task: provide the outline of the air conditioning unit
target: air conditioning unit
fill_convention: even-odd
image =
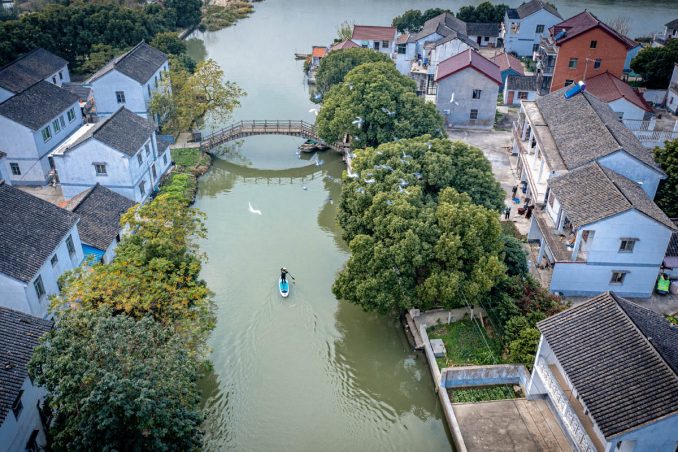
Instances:
[[[449,109],[445,109],[444,111],[443,109],[443,114],[447,116],[451,115],[450,114],[450,110]]]

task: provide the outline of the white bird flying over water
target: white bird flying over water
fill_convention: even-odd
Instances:
[[[318,109],[313,108],[309,110],[309,113],[314,113],[316,117],[319,113]]]
[[[251,202],[248,202],[249,207],[248,211],[254,214],[262,215],[262,214],[261,210],[256,209],[255,210],[251,204]]]

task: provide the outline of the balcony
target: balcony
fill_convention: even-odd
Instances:
[[[521,132],[518,128],[518,126],[514,121],[513,134],[514,142],[517,144],[520,162],[520,166],[524,171],[527,177],[528,189],[528,197],[532,199],[535,204],[542,205],[545,203],[545,197],[547,189],[547,184],[546,180],[539,180],[539,173],[540,168],[535,168],[535,164],[544,165],[543,157],[535,159],[536,147],[532,148],[528,147],[527,142],[521,139]],[[535,176],[534,171],[538,171]]]
[[[535,366],[536,371],[546,388],[550,398],[562,423],[579,450],[583,452],[605,451],[604,446],[595,432],[592,420],[585,414],[585,410],[580,401],[574,397],[563,376],[555,365],[549,365],[543,358],[539,358]]]

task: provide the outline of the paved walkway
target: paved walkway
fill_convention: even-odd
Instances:
[[[17,186],[17,188],[32,195],[56,205],[63,206],[65,203],[64,197],[62,191],[61,186],[52,187],[48,185],[46,186]]]
[[[572,447],[546,402],[542,398],[530,401],[524,399],[515,399],[475,403],[453,404],[453,409],[459,424],[466,447],[470,451],[571,451]]]

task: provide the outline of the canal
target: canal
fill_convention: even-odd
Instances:
[[[196,206],[207,213],[208,237],[200,244],[209,260],[202,271],[218,306],[218,322],[211,339],[213,370],[201,383],[206,416],[206,449],[260,451],[451,450],[451,444],[423,356],[412,353],[396,320],[362,312],[358,307],[336,301],[330,289],[335,275],[349,256],[335,219],[343,163],[331,150],[314,157],[296,155],[299,139],[267,136],[249,138],[231,147],[200,181]],[[333,39],[337,26],[344,20],[365,24],[388,24],[393,16],[409,8],[445,7],[455,10],[463,4],[477,4],[481,1],[447,0],[268,0],[256,4],[256,14],[231,28],[212,33],[195,33],[190,45],[193,56],[215,58],[229,78],[248,91],[234,119],[314,119],[302,73],[302,63],[293,59],[294,52],[307,52],[312,44],[325,44]],[[672,16],[673,1],[564,0],[555,2],[565,17],[588,7],[603,20],[623,15],[632,17],[632,36],[658,31]],[[296,279],[289,298],[283,301],[277,293],[278,270],[284,264]],[[250,203],[261,215],[249,212]]]

